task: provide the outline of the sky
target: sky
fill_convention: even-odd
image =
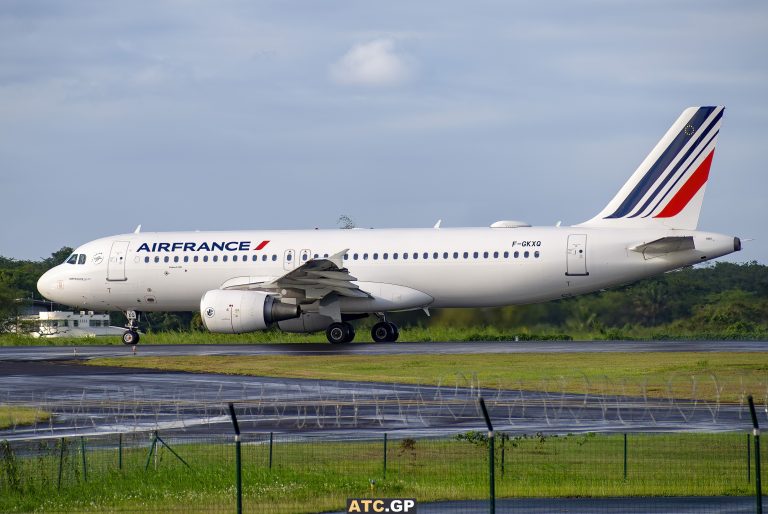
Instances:
[[[431,227],[440,218],[445,226],[485,226],[502,219],[522,220],[536,225],[575,224],[591,218],[604,207],[686,106],[726,105],[726,111],[698,228],[754,240],[725,260],[768,262],[766,152],[768,141],[768,3],[761,1],[527,1],[469,2],[257,1],[133,0],[129,2],[3,0],[0,11],[0,256],[37,260],[66,245],[75,246],[100,237],[132,231],[140,223],[145,231],[337,227],[341,214],[363,227]]]

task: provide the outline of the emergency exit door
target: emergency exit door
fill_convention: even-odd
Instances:
[[[587,267],[587,256],[586,252],[587,242],[587,234],[572,234],[568,236],[567,257],[567,266],[566,275],[571,276],[584,276],[589,275]]]

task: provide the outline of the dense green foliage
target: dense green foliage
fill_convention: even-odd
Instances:
[[[768,266],[753,262],[744,264],[722,263],[685,269],[616,289],[569,299],[533,305],[485,309],[464,309],[434,310],[429,319],[421,311],[394,315],[393,319],[401,325],[448,329],[493,327],[501,338],[513,333],[523,337],[527,334],[566,335],[579,339],[590,338],[613,339],[636,338],[741,338],[762,339],[768,337]],[[20,310],[15,298],[39,298],[35,283],[43,272],[64,260],[72,250],[66,246],[42,261],[25,261],[0,257],[0,321],[13,319]],[[143,318],[142,329],[148,332],[199,330],[201,326],[199,313],[169,313],[152,313]],[[123,324],[122,313],[113,313],[113,324]],[[367,319],[359,330],[373,322]]]

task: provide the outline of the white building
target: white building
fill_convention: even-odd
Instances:
[[[121,327],[110,326],[110,317],[109,313],[101,314],[96,314],[92,311],[82,311],[78,313],[66,311],[39,312],[39,330],[32,333],[33,337],[84,337],[107,336],[121,336],[125,329]]]

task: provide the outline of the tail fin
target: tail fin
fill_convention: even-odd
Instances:
[[[694,230],[697,226],[705,189],[724,110],[724,106],[687,107],[680,116],[607,206],[595,217],[580,226],[688,229]]]

